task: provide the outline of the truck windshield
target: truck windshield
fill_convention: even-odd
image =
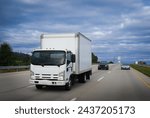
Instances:
[[[58,65],[56,66],[63,65],[65,62],[65,56],[66,58],[65,54],[66,55],[65,51],[34,51],[32,55],[31,62],[33,65]]]

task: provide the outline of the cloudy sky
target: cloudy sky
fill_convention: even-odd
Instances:
[[[150,0],[0,0],[0,43],[4,42],[8,42],[12,47],[14,51],[29,53],[34,49],[40,46],[39,42],[39,38],[41,33],[66,33],[81,32],[92,40],[92,51],[98,56],[100,60],[116,60],[117,56],[121,57],[122,61],[134,62],[135,61],[142,60],[150,63]]]

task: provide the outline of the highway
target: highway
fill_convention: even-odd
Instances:
[[[29,84],[30,72],[28,71],[17,72],[7,73],[1,73],[0,76],[0,100],[3,101],[150,101],[150,77],[148,77],[137,71],[132,68],[130,69],[132,70],[121,70],[119,64],[111,64],[109,70],[97,70],[97,65],[93,65],[92,68],[93,73],[91,77],[91,80],[89,80],[85,83],[78,83],[77,81],[70,91],[66,91],[63,87],[46,87],[40,90],[37,90],[34,85]]]

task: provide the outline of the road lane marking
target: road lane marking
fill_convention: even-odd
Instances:
[[[104,76],[100,78],[96,81],[100,81],[105,78],[104,77]]]
[[[109,75],[111,72],[112,71],[108,71]]]
[[[150,88],[150,84],[146,82],[143,78],[137,78],[142,81],[146,87]]]
[[[78,98],[74,98],[69,101],[76,101],[77,99]]]

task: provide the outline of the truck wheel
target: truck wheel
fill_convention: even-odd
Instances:
[[[71,78],[68,83],[65,85],[65,89],[67,90],[71,90],[72,83]]]
[[[41,85],[35,85],[37,89],[42,89],[43,86]]]
[[[87,78],[86,74],[83,74],[82,79],[82,83],[86,83]]]
[[[82,78],[80,78],[78,79],[79,83],[82,83]]]
[[[86,75],[86,79],[89,80],[90,80],[90,74],[88,72]]]
[[[79,83],[85,83],[87,79],[87,78],[86,74],[83,74],[79,76]]]

